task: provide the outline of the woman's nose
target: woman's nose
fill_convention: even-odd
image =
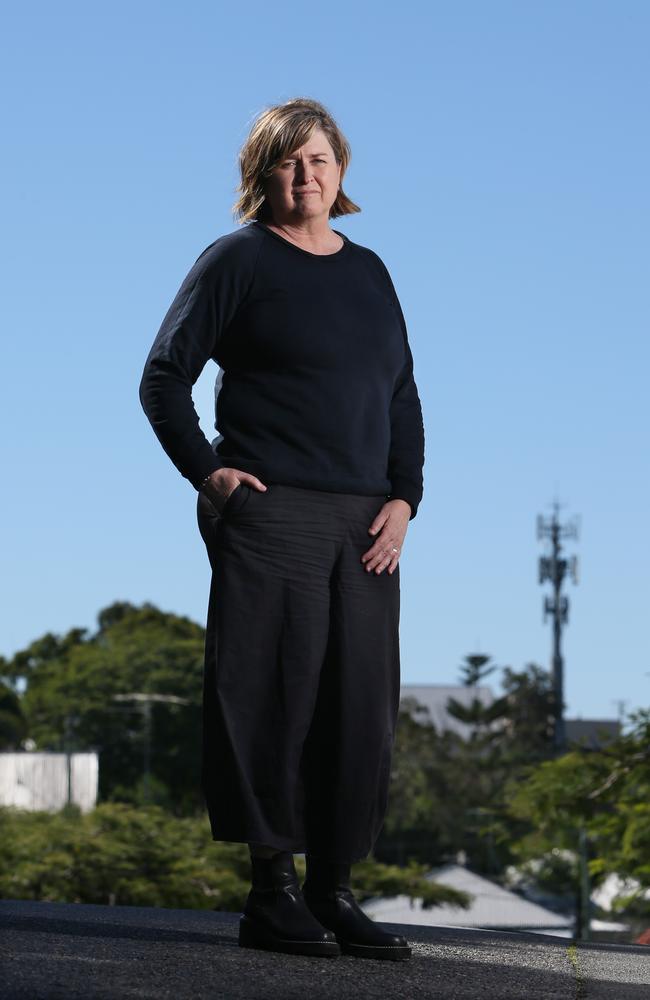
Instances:
[[[311,179],[312,175],[311,167],[309,163],[305,162],[298,161],[297,168],[297,173],[299,177],[303,182],[307,182]]]

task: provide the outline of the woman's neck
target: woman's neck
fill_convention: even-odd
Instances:
[[[306,220],[306,227],[290,223],[279,224],[272,220],[262,220],[266,226],[303,249],[316,254],[329,254],[341,248],[343,241],[341,237],[333,231],[328,224],[309,227],[310,220]]]

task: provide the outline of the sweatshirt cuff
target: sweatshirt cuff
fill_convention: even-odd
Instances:
[[[420,501],[422,497],[422,491],[418,489],[415,485],[407,481],[401,481],[395,480],[391,492],[388,496],[388,500],[397,499],[401,499],[407,502],[411,508],[410,520],[415,518]]]
[[[223,463],[214,453],[211,459],[208,454],[205,461],[193,471],[192,475],[188,477],[197,491],[200,491],[201,485],[210,474],[218,469],[223,468]]]

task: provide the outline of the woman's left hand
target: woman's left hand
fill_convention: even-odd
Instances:
[[[411,507],[405,500],[395,499],[386,502],[374,519],[369,528],[369,533],[377,536],[373,546],[362,555],[361,560],[368,572],[374,569],[377,575],[388,567],[388,573],[392,574],[397,565],[408,526],[411,513]]]

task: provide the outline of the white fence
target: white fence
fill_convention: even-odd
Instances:
[[[63,753],[51,752],[0,752],[0,806],[14,806],[32,811],[40,810],[59,811],[68,801],[77,804],[83,813],[91,810],[96,806],[98,786],[98,756],[96,752]]]

